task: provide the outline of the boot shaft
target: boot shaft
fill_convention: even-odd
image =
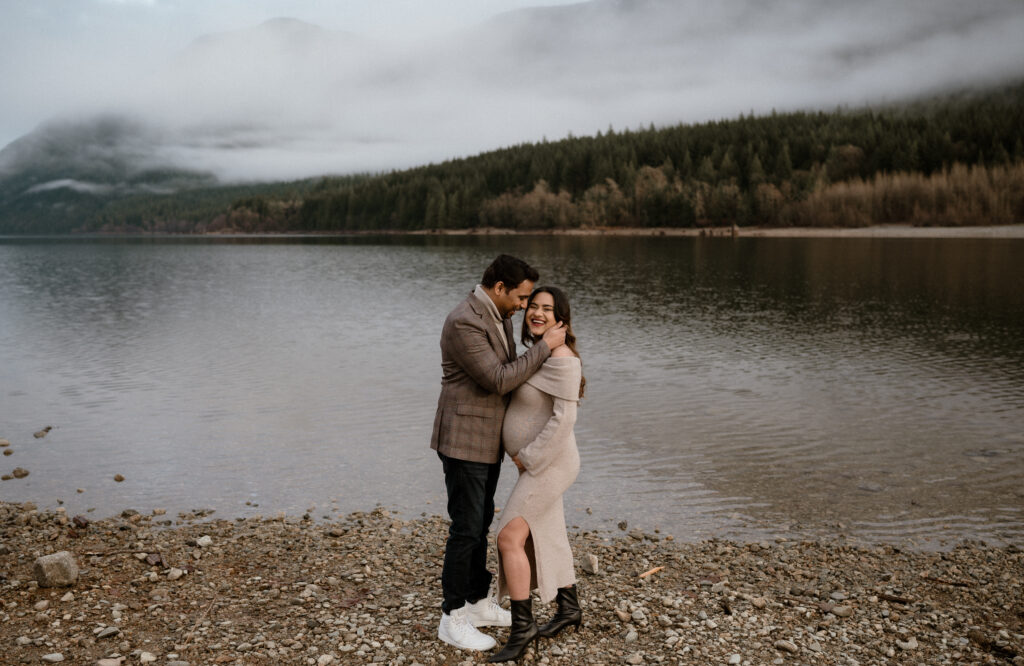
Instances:
[[[576,584],[568,587],[558,589],[556,594],[557,612],[560,614],[574,614],[580,612],[580,608],[578,598],[578,594]]]

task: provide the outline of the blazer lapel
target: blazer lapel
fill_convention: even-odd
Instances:
[[[508,359],[511,361],[516,359],[515,344],[513,334],[513,326],[510,318],[503,318],[503,325],[508,348],[507,350],[508,354]]]
[[[503,319],[502,324],[508,346],[503,350],[498,331],[494,327],[491,339],[492,348],[499,357],[503,351],[509,361],[515,360],[515,346],[511,331],[512,325],[510,319]],[[487,325],[494,326],[492,316],[486,310],[486,306],[479,302],[476,296],[471,291],[468,301],[470,307],[478,317],[480,317]]]

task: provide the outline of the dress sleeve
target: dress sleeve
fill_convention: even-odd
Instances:
[[[553,414],[535,439],[520,450],[517,457],[529,473],[537,473],[549,464],[561,447],[570,439],[577,416],[577,401],[553,397]]]

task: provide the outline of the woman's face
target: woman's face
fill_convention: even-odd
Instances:
[[[525,324],[528,328],[530,334],[537,337],[542,336],[544,332],[556,324],[556,320],[554,310],[554,298],[550,293],[542,292],[537,294],[527,308],[525,316]]]

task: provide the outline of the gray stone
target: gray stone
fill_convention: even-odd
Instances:
[[[58,663],[64,661],[64,656],[60,653],[52,653],[44,655],[41,659],[45,662],[50,663]]]
[[[918,642],[914,636],[910,636],[907,641],[901,641],[897,640],[897,646],[902,650],[913,650],[918,648]]]
[[[117,636],[120,632],[120,628],[109,626],[104,628],[97,633],[97,638],[102,639]]]
[[[37,558],[34,564],[34,574],[36,579],[41,587],[65,587],[74,585],[78,580],[79,570],[72,554],[67,551],[59,551],[59,552]]]
[[[580,564],[584,572],[593,575],[599,574],[599,563],[596,555],[588,553],[582,556]]]

